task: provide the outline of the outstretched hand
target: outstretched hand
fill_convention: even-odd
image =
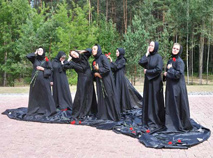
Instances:
[[[112,58],[109,56],[111,55],[107,55],[107,58],[111,60],[109,61],[112,62]]]
[[[77,51],[81,54],[87,52],[86,50],[79,50]]]

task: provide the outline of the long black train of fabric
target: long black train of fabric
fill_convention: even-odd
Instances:
[[[72,111],[68,110],[66,111],[62,111],[58,110],[57,113],[52,116],[47,117],[45,116],[34,115],[32,116],[26,115],[27,111],[27,108],[19,108],[17,109],[9,109],[2,113],[8,116],[9,118],[18,120],[27,121],[39,122],[46,123],[58,123],[65,124],[82,125],[86,125],[95,127],[98,129],[108,130],[112,130],[117,133],[124,134],[136,138],[143,144],[147,147],[156,148],[166,148],[185,149],[203,142],[207,140],[210,136],[211,132],[210,130],[198,124],[191,118],[191,124],[193,125],[193,129],[191,131],[171,133],[167,133],[163,130],[159,131],[152,132],[152,131],[146,129],[142,129],[142,124],[141,120],[142,116],[142,108],[135,108],[122,113],[120,122],[115,122],[108,120],[98,120],[95,115],[91,115],[84,118],[80,120],[73,118],[71,116]],[[131,98],[133,101],[139,103],[140,96],[135,98]],[[133,93],[139,95],[135,89],[130,88]],[[131,85],[128,86],[131,87]]]

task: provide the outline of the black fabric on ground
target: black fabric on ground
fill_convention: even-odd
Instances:
[[[142,109],[135,109],[129,110],[121,114],[121,120],[117,122],[112,121],[108,120],[99,120],[93,115],[88,116],[83,119],[79,120],[71,117],[71,111],[60,111],[58,110],[56,114],[48,117],[36,115],[32,116],[26,116],[27,108],[19,108],[17,109],[9,109],[2,113],[8,116],[9,118],[18,120],[27,121],[41,122],[46,123],[61,123],[77,125],[85,125],[95,127],[98,129],[107,130],[113,130],[114,132],[124,134],[136,138],[143,144],[147,147],[156,148],[166,148],[185,149],[203,142],[209,138],[211,133],[210,130],[198,124],[193,120],[191,118],[191,123],[193,126],[193,130],[186,132],[177,132],[169,133],[163,130],[162,131],[152,132],[142,128],[142,124],[141,120],[142,116]]]

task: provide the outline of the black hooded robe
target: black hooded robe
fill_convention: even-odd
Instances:
[[[163,67],[163,61],[161,56],[157,53],[158,49],[158,42],[155,42],[155,47],[153,52],[150,52],[150,54],[147,58],[145,54],[138,63],[144,68],[147,69],[145,76],[144,87],[143,95],[142,116],[142,121],[143,127],[150,129],[151,131],[160,129],[164,127],[165,119],[164,98],[163,100],[163,85],[162,81],[161,74]]]
[[[77,72],[78,76],[77,89],[74,100],[72,112],[72,116],[75,118],[82,119],[87,116],[91,114],[96,114],[97,110],[97,105],[94,87],[93,81],[93,77],[88,60],[91,54],[91,49],[89,49],[87,50],[89,51],[84,54],[79,54],[79,58],[73,58],[72,61],[68,62],[65,62],[64,67],[66,68],[73,69]]]
[[[30,87],[29,98],[27,115],[32,115],[37,114],[47,116],[49,116],[55,113],[56,111],[54,100],[51,94],[50,78],[52,71],[52,66],[50,61],[46,61],[44,60],[45,56],[45,54],[44,52],[42,56],[36,55],[34,54],[36,53],[31,53],[26,56],[32,63],[33,65],[32,79],[33,78],[36,72],[36,71],[39,73],[38,74],[35,80],[31,83]],[[44,67],[44,71],[38,71],[37,71],[36,66],[40,66]]]
[[[93,57],[95,57],[95,59],[92,63],[96,62],[97,65],[98,63],[99,69],[98,71],[95,70],[93,66],[92,65],[93,71],[93,73],[98,72],[102,77],[102,79],[95,77],[97,92],[98,100],[98,104],[97,111],[98,109],[97,118],[100,119],[106,120],[119,121],[120,119],[120,108],[118,103],[118,99],[116,89],[114,84],[114,80],[112,72],[110,66],[110,64],[106,56],[102,54],[101,48],[98,44],[97,46],[98,46],[97,54]]]
[[[116,61],[115,62],[111,62],[111,68],[114,74],[115,81],[115,85],[118,96],[118,99],[120,107],[120,111],[123,112],[126,110],[129,110],[133,108],[133,105],[131,103],[129,91],[127,85],[127,80],[125,76],[125,69],[126,59],[124,58],[125,50],[122,48],[118,48],[119,54]]]
[[[165,99],[166,111],[165,124],[167,128],[167,131],[173,131],[171,132],[182,131],[190,130],[193,128],[190,121],[190,114],[188,98],[184,75],[184,68],[185,66],[183,61],[180,57],[180,56],[182,52],[182,46],[178,54],[168,61],[167,65],[172,63],[172,67],[169,69],[167,69],[166,82],[166,94]]]
[[[61,50],[53,61],[52,63],[53,69],[52,79],[53,83],[53,95],[56,106],[58,108],[61,110],[73,109],[72,108],[72,99],[70,91],[69,84],[67,79],[66,70],[61,63],[60,58],[65,55],[67,55],[63,52]]]

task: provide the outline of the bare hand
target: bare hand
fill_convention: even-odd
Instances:
[[[107,58],[111,60],[109,61],[112,62],[112,59],[108,54]]]
[[[167,72],[164,72],[164,76],[167,76]]]
[[[44,71],[44,68],[40,66],[37,66],[37,70]]]
[[[68,61],[71,61],[72,59],[73,58],[69,55]]]
[[[148,46],[146,54],[146,58],[150,53],[149,50],[149,46]]]
[[[53,86],[53,82],[50,82],[50,85]]]
[[[97,70],[99,70],[99,67],[97,63],[95,66],[94,64],[94,69]]]
[[[100,74],[101,73],[96,73],[98,72],[94,73],[94,76],[97,77],[102,78]]]
[[[37,49],[35,52],[35,55],[37,55],[38,51]]]
[[[172,66],[172,64],[168,64],[167,68],[170,69]]]
[[[144,69],[144,74],[146,74],[147,69]]]

